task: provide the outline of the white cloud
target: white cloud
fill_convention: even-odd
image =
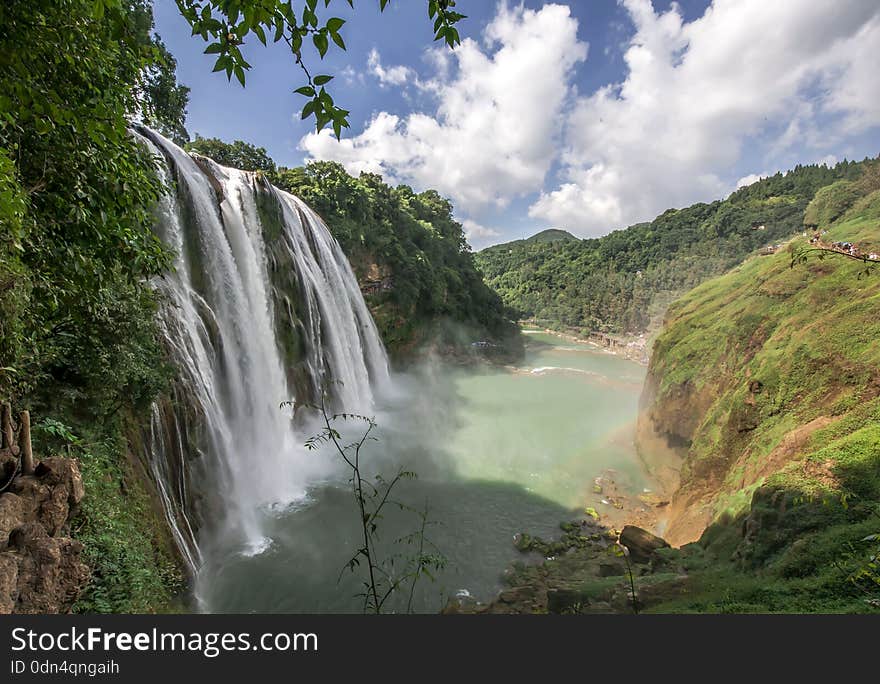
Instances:
[[[347,86],[352,86],[357,83],[363,85],[364,81],[364,74],[355,70],[351,65],[347,65],[341,70],[340,74],[343,78]]]
[[[403,85],[415,77],[415,72],[407,66],[395,66],[387,68],[383,67],[378,51],[374,48],[369,52],[367,65],[368,71],[379,79],[381,88],[389,85],[398,86]]]
[[[577,39],[577,23],[566,6],[549,4],[536,11],[500,3],[495,18],[486,27],[484,44],[465,38],[451,56],[428,52],[426,57],[435,70],[434,77],[422,85],[436,96],[436,109],[429,113],[412,113],[403,118],[384,112],[377,113],[359,136],[336,141],[327,131],[305,136],[299,145],[314,158],[338,160],[354,173],[364,170],[379,172],[391,179],[408,182],[420,187],[432,187],[453,198],[457,206],[467,212],[505,205],[514,197],[540,191],[560,145],[560,120],[571,91],[569,83],[573,67],[587,58],[587,45]],[[382,82],[403,84],[412,73],[408,67],[384,67],[377,52],[369,68]]]
[[[465,219],[461,221],[466,237],[470,245],[478,248],[492,241],[492,238],[502,235],[501,231],[483,225],[471,219]]]
[[[560,186],[551,192],[544,192],[529,210],[530,215],[583,235],[595,235],[632,222],[651,218],[666,208],[717,197],[730,190],[730,175],[748,143],[770,158],[792,149],[820,156],[847,135],[855,135],[880,124],[880,80],[876,76],[877,54],[880,49],[880,4],[863,0],[716,0],[701,18],[685,23],[675,3],[666,13],[656,14],[649,0],[622,0],[636,28],[625,52],[626,80],[579,99],[568,117]]]
[[[751,185],[766,177],[758,174],[749,174],[737,180],[736,185],[737,189]]]

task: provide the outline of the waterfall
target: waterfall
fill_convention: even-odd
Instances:
[[[168,188],[158,207],[156,232],[175,255],[174,269],[155,283],[162,295],[160,325],[176,374],[171,392],[155,404],[144,441],[145,456],[182,555],[195,575],[201,562],[199,545],[206,533],[256,553],[265,545],[260,520],[267,507],[284,506],[304,498],[310,485],[330,476],[332,465],[303,447],[315,426],[280,409],[281,402],[311,403],[327,389],[335,411],[370,412],[376,391],[388,384],[388,359],[345,255],[319,216],[297,198],[272,186],[259,174],[223,167],[208,159],[190,154],[154,132],[143,128],[136,134],[158,159],[158,169]]]

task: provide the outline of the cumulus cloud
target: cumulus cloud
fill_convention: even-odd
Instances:
[[[736,187],[737,189],[751,185],[760,180],[765,176],[757,174],[749,174],[737,180]]]
[[[299,144],[312,158],[338,160],[351,172],[376,171],[391,179],[433,188],[453,198],[457,206],[467,212],[505,206],[515,197],[539,192],[561,144],[559,122],[570,97],[572,69],[587,58],[587,44],[577,39],[578,25],[567,6],[549,4],[536,11],[502,2],[494,19],[487,25],[483,44],[466,38],[451,55],[430,51],[427,57],[435,72],[425,88],[436,96],[436,109],[400,117],[386,112],[376,113],[360,135],[338,141],[326,131],[305,136]],[[415,74],[407,67],[384,67],[378,53],[372,53],[368,69],[383,83],[401,85]]]
[[[465,219],[461,221],[464,232],[469,244],[474,248],[478,248],[490,242],[493,238],[501,236],[502,232],[493,228],[481,224],[471,219]]]
[[[370,51],[368,57],[367,68],[370,73],[378,78],[381,87],[389,86],[387,85],[399,86],[404,84],[414,76],[414,71],[408,67],[399,65],[386,68],[382,65],[380,55],[375,48]]]
[[[876,55],[880,45],[880,5],[862,0],[773,0],[716,0],[699,19],[685,23],[675,3],[667,12],[657,13],[649,0],[622,0],[636,29],[625,51],[626,79],[578,99],[568,116],[560,182],[556,189],[542,194],[529,209],[530,216],[562,226],[581,235],[599,235],[615,227],[650,218],[667,208],[720,196],[731,189],[730,173],[748,145],[763,146],[767,158],[789,150],[814,148],[817,157],[848,135],[856,135],[880,123],[880,80],[876,75]]]

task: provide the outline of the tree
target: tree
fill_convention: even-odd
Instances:
[[[229,144],[217,138],[204,138],[196,134],[196,139],[186,145],[186,149],[208,157],[222,165],[249,171],[261,171],[265,173],[274,173],[276,169],[275,163],[269,156],[265,148],[255,146],[238,139]]]
[[[204,53],[217,55],[213,71],[224,71],[230,81],[233,74],[243,87],[246,81],[246,71],[252,67],[245,59],[242,50],[250,36],[264,45],[270,40],[276,43],[283,40],[289,46],[293,60],[302,70],[306,83],[294,91],[308,99],[301,112],[302,120],[314,116],[317,132],[329,125],[338,139],[342,130],[349,127],[348,111],[337,106],[326,87],[334,76],[326,74],[313,74],[305,63],[304,52],[309,49],[323,59],[333,43],[340,50],[346,50],[342,29],[346,22],[338,17],[323,18],[332,0],[324,0],[322,9],[318,0],[304,0],[299,3],[300,11],[295,10],[292,2],[283,0],[176,0],[180,12],[191,26],[193,35],[200,35],[208,44]],[[454,0],[427,0],[428,17],[434,21],[435,40],[443,40],[451,49],[461,42],[455,24],[467,17],[453,10],[456,4]],[[384,11],[390,0],[379,0],[380,10]],[[350,7],[354,6],[353,0],[346,0]]]
[[[156,54],[155,61],[144,68],[142,72],[143,110],[142,115],[145,123],[180,145],[186,144],[190,138],[185,126],[186,114],[190,89],[176,82],[176,60],[167,49],[159,36],[157,36],[151,40]]]
[[[13,162],[0,164],[4,221],[1,271],[12,275],[2,297],[14,310],[11,339],[5,339],[4,373],[0,378],[0,393],[25,399],[24,404],[76,404],[81,414],[106,415],[137,400],[145,400],[155,388],[163,364],[152,320],[155,302],[146,280],[167,268],[170,256],[152,231],[152,208],[162,188],[147,154],[128,133],[129,118],[143,108],[142,73],[156,64],[157,55],[151,34],[151,7],[143,0],[34,0],[0,5],[0,156]]]

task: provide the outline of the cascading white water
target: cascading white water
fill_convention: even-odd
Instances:
[[[260,175],[223,167],[207,159],[193,156],[152,131],[142,129],[139,136],[161,161],[158,169],[170,186],[160,205],[156,231],[176,255],[174,270],[156,283],[165,297],[159,321],[177,373],[172,394],[156,404],[146,439],[146,455],[180,550],[195,574],[200,564],[199,540],[208,528],[213,536],[255,552],[265,544],[260,522],[264,508],[287,504],[303,497],[309,485],[329,475],[330,464],[304,449],[308,428],[297,424],[279,403],[316,401],[324,387],[338,410],[370,412],[375,391],[388,383],[388,365],[384,349],[345,255],[320,218],[299,199],[268,184]]]

